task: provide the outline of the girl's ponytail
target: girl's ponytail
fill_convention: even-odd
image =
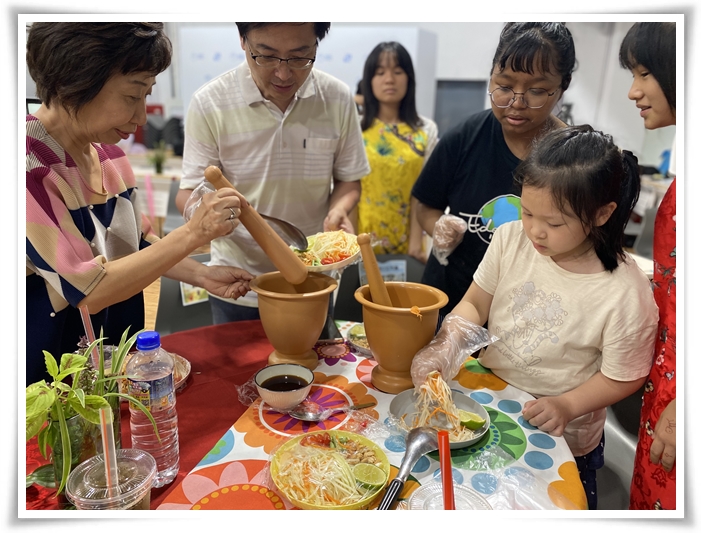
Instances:
[[[638,200],[641,187],[638,162],[637,157],[631,152],[627,150],[617,150],[622,168],[622,175],[620,181],[620,187],[616,201],[617,207],[603,226],[594,230],[597,237],[594,241],[597,254],[604,264],[605,268],[611,271],[615,269],[619,259],[623,259],[623,234],[633,209]]]

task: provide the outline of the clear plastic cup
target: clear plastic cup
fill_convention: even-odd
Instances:
[[[410,497],[408,504],[409,510],[440,510],[444,509],[443,495],[442,483],[434,481],[417,488]],[[486,499],[474,490],[459,484],[454,481],[453,486],[454,490],[455,510],[491,510],[492,508]]]
[[[151,488],[157,472],[156,461],[149,453],[136,449],[118,449],[117,454],[118,485],[111,489],[107,486],[106,479],[104,455],[99,454],[83,462],[70,472],[66,485],[66,497],[79,510],[149,510]]]

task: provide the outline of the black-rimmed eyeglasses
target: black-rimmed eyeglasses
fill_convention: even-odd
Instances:
[[[249,53],[257,65],[267,68],[274,68],[279,66],[282,62],[286,62],[290,69],[306,69],[311,68],[316,58],[286,58],[286,59],[273,56],[261,55],[254,55],[251,50],[249,44]],[[317,46],[318,42],[314,44]]]
[[[509,108],[515,101],[517,96],[521,96],[523,102],[528,108],[535,109],[542,108],[547,102],[549,98],[557,92],[557,89],[549,94],[546,89],[533,88],[521,93],[514,92],[511,88],[499,87],[492,91],[487,93],[497,108]]]

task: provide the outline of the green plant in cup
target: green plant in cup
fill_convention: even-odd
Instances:
[[[50,384],[43,380],[26,386],[26,441],[37,435],[40,452],[47,459],[47,445],[60,436],[62,452],[61,478],[57,494],[62,492],[71,469],[72,458],[71,437],[67,421],[76,415],[93,424],[100,425],[99,409],[103,407],[110,407],[109,398],[123,398],[132,402],[147,416],[153,425],[159,440],[156,423],[151,414],[138,400],[129,395],[119,392],[119,382],[126,375],[119,375],[125,359],[139,332],[127,339],[128,328],[123,334],[119,344],[113,350],[110,370],[105,368],[103,338],[101,337],[93,342],[81,353],[64,353],[59,364],[50,352],[44,351],[47,372],[53,380]],[[96,346],[98,350],[98,369],[93,368],[89,358]],[[69,376],[73,377],[70,384],[65,381]],[[38,480],[43,477],[36,475],[33,480]]]

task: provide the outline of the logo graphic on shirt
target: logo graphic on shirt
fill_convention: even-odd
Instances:
[[[521,210],[520,197],[513,195],[501,195],[484,204],[477,214],[470,214],[461,212],[458,214],[466,218],[468,225],[468,231],[478,235],[485,243],[489,244],[493,234],[497,228],[505,223],[521,219]]]
[[[533,282],[527,282],[521,287],[513,290],[511,298],[513,303],[510,308],[514,324],[510,331],[497,326],[495,333],[516,355],[527,366],[537,365],[542,359],[534,354],[538,346],[543,342],[548,340],[554,344],[559,343],[559,337],[551,330],[557,326],[562,325],[564,316],[568,314],[561,306],[561,297],[553,293],[548,295],[542,290],[538,290]]]

